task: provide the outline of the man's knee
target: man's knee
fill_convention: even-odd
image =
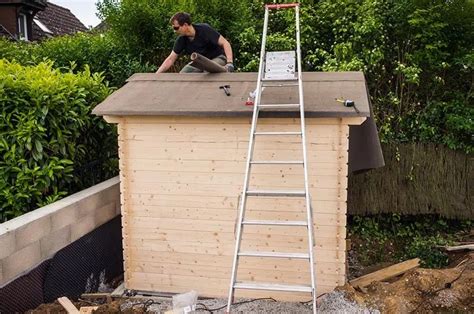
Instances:
[[[223,55],[221,55],[217,57],[212,59],[212,61],[213,61],[222,66],[225,66],[227,62],[226,57]]]
[[[203,71],[195,67],[188,64],[186,65],[181,69],[180,73],[202,73]]]

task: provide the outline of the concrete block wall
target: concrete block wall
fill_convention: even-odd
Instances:
[[[115,177],[99,184],[26,214],[6,222],[0,225],[0,287],[1,287],[53,256],[56,252],[120,214],[120,200],[119,177]]]

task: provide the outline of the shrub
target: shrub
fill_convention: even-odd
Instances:
[[[4,58],[8,60],[14,60],[23,65],[34,65],[49,60],[53,61],[53,67],[58,68],[65,72],[72,70],[74,72],[83,71],[86,65],[92,73],[97,72],[103,74],[105,80],[110,86],[119,87],[123,85],[128,77],[137,72],[151,72],[156,71],[157,67],[148,63],[143,61],[139,55],[135,57],[128,53],[122,43],[115,40],[109,35],[105,34],[99,34],[80,33],[73,35],[69,35],[48,39],[36,44],[8,41],[4,39],[0,39],[0,58]]]
[[[137,72],[153,72],[157,67],[141,61],[139,54],[136,58],[126,52],[123,43],[117,41],[107,34],[93,34],[79,33],[74,35],[63,36],[46,40],[35,46],[33,54],[37,60],[44,60],[46,59],[54,61],[54,67],[63,68],[67,70],[82,71],[87,64],[91,72],[98,72],[103,73],[105,79],[111,86],[118,87],[122,86],[127,78]]]
[[[357,249],[360,261],[365,265],[370,265],[382,262],[399,262],[416,257],[420,258],[422,267],[437,268],[448,266],[448,255],[439,247],[453,244],[458,236],[467,235],[472,227],[472,220],[455,220],[445,219],[435,215],[417,215],[380,214],[366,217],[354,216],[349,216],[349,234],[357,239]]]
[[[109,161],[111,153],[116,151],[116,137],[112,128],[100,118],[91,115],[92,108],[110,94],[110,89],[103,82],[103,78],[99,73],[92,74],[87,66],[83,72],[74,73],[70,72],[62,73],[57,69],[53,69],[51,62],[42,62],[35,66],[23,66],[18,63],[0,59],[0,107],[1,111],[0,124],[0,194],[0,222],[54,201],[71,192],[71,183],[76,182],[80,185],[82,179],[73,176],[75,170],[93,160]]]

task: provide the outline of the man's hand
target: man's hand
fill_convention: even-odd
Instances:
[[[225,67],[228,73],[229,72],[234,72],[235,69],[233,64],[231,63],[227,63],[225,66]]]

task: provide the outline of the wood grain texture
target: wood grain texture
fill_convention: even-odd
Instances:
[[[119,135],[125,269],[125,287],[129,289],[169,292],[181,292],[195,289],[203,296],[225,296],[228,291],[234,246],[237,211],[243,183],[248,142],[249,120],[245,118],[190,118],[150,117],[146,118],[126,117],[119,123]],[[309,182],[312,199],[315,240],[315,260],[318,294],[325,293],[345,283],[346,217],[348,143],[349,123],[355,120],[332,119],[324,118],[319,124],[317,119],[308,119],[307,126]],[[257,251],[307,252],[307,230],[303,227],[267,226],[246,226],[243,234],[242,249]],[[252,257],[241,259],[238,279],[285,283],[309,283],[309,266],[307,261],[284,259],[272,260]],[[247,219],[306,220],[304,198],[251,198],[247,202]],[[256,189],[303,189],[303,171],[301,165],[254,165],[249,187]],[[278,136],[256,141],[255,160],[302,160],[301,144],[298,137]],[[296,119],[262,119],[259,131],[294,131],[300,124]],[[238,296],[263,294],[283,300],[308,299],[305,294],[253,292],[238,292]]]

